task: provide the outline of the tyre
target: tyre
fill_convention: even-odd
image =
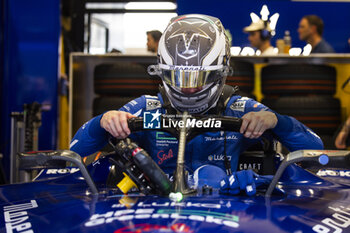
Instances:
[[[94,74],[94,89],[96,94],[104,95],[133,96],[139,96],[144,94],[148,94],[155,95],[158,91],[158,87],[161,82],[160,78],[151,77],[147,72],[148,64],[141,65],[129,62],[120,62],[113,64],[102,64],[95,67]]]
[[[334,95],[336,90],[336,71],[334,67],[323,65],[301,64],[286,64],[284,65],[270,65],[263,68],[261,72],[262,92],[265,96],[280,95],[284,96],[289,95],[304,95],[311,94]]]
[[[341,121],[341,111],[340,104],[339,100],[331,97],[323,96],[315,96],[311,97],[290,97],[270,98],[266,98],[261,102],[270,108],[280,114],[292,116],[313,130],[320,135],[333,135],[337,129]]]
[[[101,114],[107,111],[112,110],[117,110],[123,106],[127,103],[139,97],[139,96],[135,97],[103,97],[95,98],[93,104],[93,116],[96,116]]]
[[[227,76],[226,80],[226,84],[229,85],[234,86],[238,86],[241,91],[249,94],[253,91],[254,87],[254,78],[255,76],[254,67],[253,63],[242,61],[231,61],[230,65],[233,70],[233,74],[229,76]]]

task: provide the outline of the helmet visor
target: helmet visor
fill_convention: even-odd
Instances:
[[[215,70],[200,70],[178,69],[165,69],[161,68],[161,76],[164,82],[169,85],[173,87],[180,88],[199,88],[222,79],[223,75],[223,69]]]

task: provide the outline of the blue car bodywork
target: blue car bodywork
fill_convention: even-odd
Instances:
[[[185,197],[181,202],[173,201],[166,197],[136,193],[124,195],[116,188],[107,187],[106,182],[109,172],[110,165],[107,156],[90,164],[87,168],[98,189],[98,195],[92,195],[90,190],[79,169],[75,168],[43,170],[35,182],[0,186],[0,232],[112,232],[116,233],[137,232],[283,232],[350,232],[350,179],[347,178],[350,172],[341,170],[320,170],[318,175],[309,172],[295,164],[290,165],[284,172],[277,186],[280,191],[273,193],[270,198],[265,196],[266,187],[259,190],[255,196],[249,198],[245,194],[234,196],[222,195],[215,189],[212,194],[203,194],[200,189],[197,195]]]

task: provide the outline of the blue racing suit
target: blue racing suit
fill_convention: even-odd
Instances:
[[[197,136],[188,143],[185,150],[185,157],[187,168],[190,172],[205,164],[210,164],[218,166],[225,170],[224,161],[224,135],[226,135],[226,154],[231,163],[232,170],[235,171],[237,167],[240,154],[252,145],[262,140],[260,139],[248,139],[238,132],[209,132]],[[263,136],[270,139],[274,138],[279,141],[291,151],[302,149],[323,149],[323,144],[320,138],[310,129],[292,117],[281,115],[275,112],[278,122],[274,129],[266,131]],[[144,131],[131,134],[130,137],[141,147],[146,150],[159,166],[167,173],[172,173],[176,165],[178,146],[178,141],[170,134],[158,131]],[[100,121],[103,115],[99,115],[84,124],[77,132],[71,142],[70,149],[76,152],[82,156],[87,156],[101,149],[107,142],[107,132],[100,125]],[[136,116],[143,116],[144,112],[154,113],[157,111],[165,115],[165,110],[162,106],[164,101],[159,93],[158,96],[152,96],[144,95],[128,103],[118,110],[131,113]],[[260,103],[250,98],[233,95],[225,106],[223,115],[241,118],[245,114],[252,111],[272,111],[267,107]]]

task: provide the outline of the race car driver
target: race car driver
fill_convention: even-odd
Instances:
[[[225,80],[229,72],[230,47],[222,25],[219,19],[210,16],[194,14],[180,16],[173,18],[160,39],[158,51],[158,64],[152,68],[161,77],[163,84],[157,96],[144,95],[128,103],[118,110],[112,110],[93,118],[82,126],[77,132],[71,142],[70,149],[83,156],[89,155],[101,149],[107,142],[108,133],[119,139],[130,137],[141,147],[146,150],[161,168],[167,173],[172,173],[176,165],[178,142],[175,138],[166,133],[154,131],[144,131],[130,134],[127,122],[130,118],[152,114],[155,120],[160,114],[180,114],[186,111],[193,115],[198,114],[216,114],[242,118],[243,122],[239,132],[211,132],[197,136],[186,145],[186,162],[188,170],[193,171],[204,164],[211,164],[226,169],[223,158],[227,157],[230,161],[232,169],[236,171],[239,155],[251,145],[261,141],[262,136],[269,139],[276,138],[291,151],[302,149],[323,149],[323,144],[321,140],[315,133],[292,117],[281,115],[276,113],[257,101],[236,95],[233,87],[225,85]]]

